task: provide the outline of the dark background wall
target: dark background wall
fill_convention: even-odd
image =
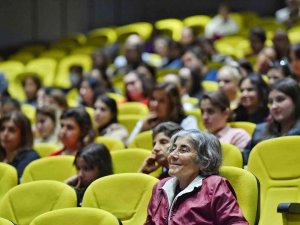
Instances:
[[[7,0],[9,1],[0,0],[0,49],[5,50],[26,43],[30,43],[39,41],[50,42],[58,39],[63,36],[69,35],[78,32],[86,32],[92,29],[105,26],[122,25],[138,21],[148,21],[153,22],[159,19],[175,17],[181,19],[191,15],[202,14],[207,14],[212,15],[216,14],[218,5],[222,2],[219,0],[21,0]],[[280,8],[284,6],[284,0],[228,0],[224,1],[232,8],[232,11],[255,11],[261,16],[273,16],[276,9]]]

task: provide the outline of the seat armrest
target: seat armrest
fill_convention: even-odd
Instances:
[[[280,203],[277,208],[277,212],[281,213],[285,213],[300,214],[300,203]]]

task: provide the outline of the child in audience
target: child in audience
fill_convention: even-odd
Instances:
[[[105,145],[101,144],[90,144],[78,151],[75,157],[74,164],[77,170],[77,175],[68,179],[66,183],[74,187],[77,195],[78,205],[79,206],[81,205],[82,199],[85,191],[90,184],[95,180],[102,177],[113,174],[113,168],[112,163],[111,156],[108,150]]]

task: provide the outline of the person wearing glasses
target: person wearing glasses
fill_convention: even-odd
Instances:
[[[182,130],[172,136],[168,159],[169,167],[169,175],[172,177],[161,180],[154,186],[152,196],[148,208],[148,212],[145,225],[180,224],[201,224],[244,225],[248,224],[238,204],[232,187],[226,179],[218,175],[220,166],[222,161],[221,146],[217,138],[211,134],[197,130]]]

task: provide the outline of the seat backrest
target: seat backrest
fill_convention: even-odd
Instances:
[[[0,216],[0,225],[14,225],[12,222],[4,218],[1,218]]]
[[[256,124],[254,123],[249,122],[245,121],[234,121],[236,122],[231,122],[229,123],[230,127],[235,128],[241,128],[245,130],[245,131],[249,133],[249,134],[251,137],[256,127]]]
[[[248,171],[240,168],[227,166],[222,166],[220,170],[220,175],[224,177],[229,181],[233,188],[236,194],[238,203],[242,211],[244,216],[249,223],[249,225],[253,225],[257,224],[259,217],[259,185],[258,181],[254,175]]]
[[[40,180],[54,180],[58,181],[63,182],[68,178],[76,174],[76,169],[73,163],[74,161],[74,156],[69,156],[63,155],[65,156],[59,156],[47,157],[41,158],[31,162],[32,163],[28,164],[23,173],[23,175],[21,181],[23,183]]]
[[[256,176],[260,182],[261,190],[261,210],[260,225],[270,224],[271,220],[273,225],[282,225],[282,218],[280,213],[277,213],[277,207],[279,203],[288,202],[299,202],[300,200],[300,144],[300,136],[287,136],[283,137],[275,138],[263,141],[257,144],[250,153],[248,164],[248,170]]]
[[[121,114],[119,115],[118,116],[118,122],[123,125],[127,129],[128,133],[131,133],[135,127],[138,121],[144,118],[145,118],[145,116],[137,114]]]
[[[151,155],[151,151],[147,150],[148,149],[134,148],[130,148],[125,150],[118,150],[111,152],[111,155],[113,164],[114,174],[121,173],[137,173],[140,168],[143,162],[147,157]]]
[[[116,138],[103,136],[99,136],[95,138],[94,143],[103,144],[105,145],[110,152],[116,150],[120,150],[125,149],[125,147],[124,143],[120,140]]]
[[[122,221],[123,225],[133,225],[142,224],[146,221],[148,203],[152,194],[153,185],[159,180],[151,176],[139,173],[123,173],[121,174],[116,174],[100,178],[93,182],[87,189],[84,195],[82,205],[84,207],[89,207],[100,208],[109,212],[115,215]]]
[[[152,142],[152,130],[148,130],[150,131],[145,131],[140,133],[129,143],[128,147],[131,148],[142,148],[152,150],[153,145]]]
[[[72,225],[76,224],[77,225],[85,225],[89,224],[98,225],[120,225],[116,217],[110,213],[106,211],[100,209],[92,208],[63,208],[65,209],[60,209],[48,212],[45,213],[35,218],[30,224],[31,225]]]
[[[0,201],[7,192],[9,190],[18,184],[18,177],[16,169],[12,166],[8,164],[0,162]]]
[[[144,103],[138,102],[124,102],[126,103],[119,104],[118,107],[118,115],[131,114],[138,115],[147,116],[148,112],[149,112],[148,108]]]
[[[40,157],[45,157],[49,155],[49,154],[54,152],[58,150],[60,147],[58,145],[51,143],[41,143],[43,142],[34,144],[34,150],[38,153]]]
[[[43,213],[53,210],[63,208],[72,207],[76,207],[77,203],[76,194],[74,190],[66,184],[56,181],[36,181],[28,183],[19,185],[9,190],[0,203],[0,216],[13,222],[19,225],[27,225],[37,216]]]
[[[243,168],[243,160],[241,152],[237,147],[231,144],[223,143],[221,143],[222,151],[223,162],[222,163],[223,166],[233,166],[241,168]]]

